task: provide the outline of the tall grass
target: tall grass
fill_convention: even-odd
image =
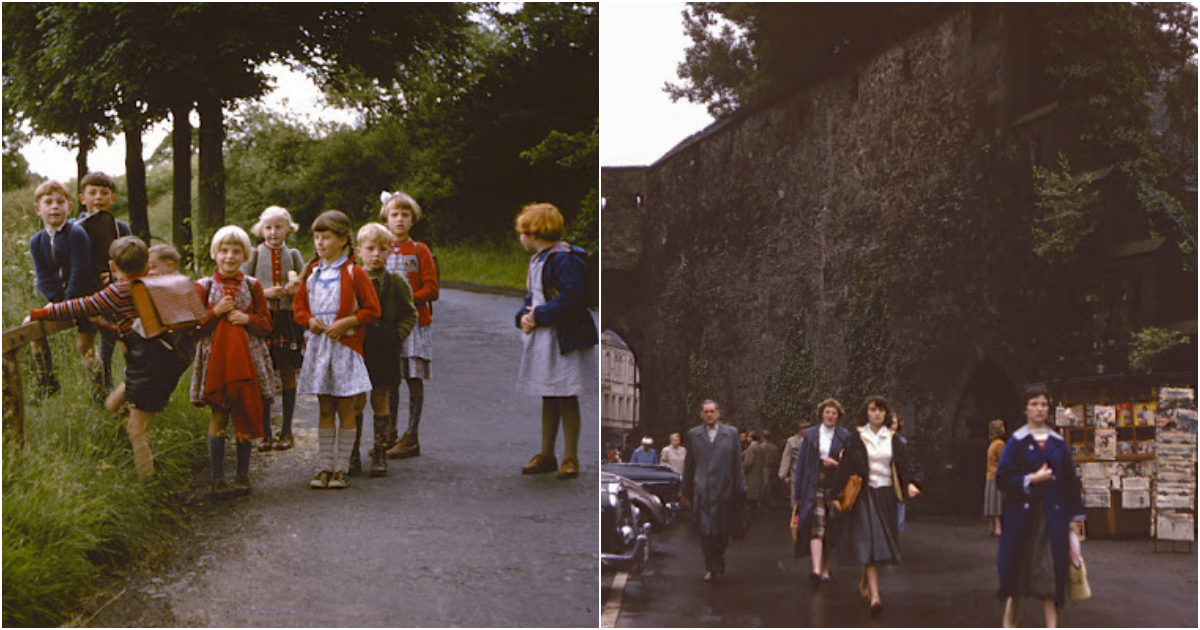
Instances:
[[[21,350],[21,368],[25,379],[25,449],[6,440],[3,447],[3,625],[58,625],[75,612],[72,607],[93,589],[97,575],[138,556],[162,541],[167,525],[181,518],[184,502],[179,500],[205,456],[202,442],[208,415],[188,403],[189,373],[182,376],[167,408],[156,416],[150,430],[156,465],[155,477],[143,483],[134,472],[130,447],[115,417],[101,410],[90,398],[89,378],[74,347],[75,333],[69,330],[50,337],[56,375],[64,388],[58,395],[41,401],[33,399],[33,367],[28,350]],[[34,288],[27,242],[41,224],[32,210],[33,188],[4,193],[3,224],[3,320],[5,329],[18,325],[30,308],[45,303]],[[120,380],[124,364],[119,352],[114,358],[114,380]]]
[[[526,275],[530,254],[524,250],[514,237],[511,243],[497,244],[449,244],[437,246],[433,251],[437,257],[441,281],[462,282],[519,289],[524,289],[526,285]]]

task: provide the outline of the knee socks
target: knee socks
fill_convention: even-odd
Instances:
[[[282,394],[282,403],[283,409],[282,418],[281,435],[288,436],[292,435],[292,422],[294,413],[296,398],[296,387],[283,389]]]
[[[361,444],[361,439],[363,428],[363,420],[364,416],[361,410],[356,416],[356,422],[353,446],[351,450],[355,452],[359,451]]]
[[[409,420],[407,431],[415,438],[417,437],[421,416],[424,396],[423,392],[414,392],[410,390],[410,397]]]
[[[355,429],[338,429],[337,442],[338,440],[337,458],[332,471],[348,472],[348,463],[354,440],[355,433]]]
[[[542,442],[541,455],[548,457],[554,456],[558,430],[560,411],[560,399],[549,397],[543,397],[542,420]]]
[[[249,441],[236,441],[236,476],[239,478],[248,478],[248,472],[251,453],[252,445]]]
[[[390,417],[385,415],[375,415],[373,425],[374,431],[374,435],[372,455],[374,459],[378,451],[378,457],[383,458],[386,463],[385,452],[389,446],[387,440],[387,431],[390,421]]]
[[[318,427],[319,446],[318,457],[318,470],[325,471],[334,471],[335,445],[335,441],[336,429],[332,428]]]
[[[397,432],[397,424],[400,395],[400,385],[398,385],[389,392],[388,400],[389,404],[389,436]],[[394,440],[390,436],[389,441]]]
[[[572,397],[560,400],[559,405],[564,435],[564,459],[573,459],[578,460],[577,450],[581,427],[581,419],[578,398]]]
[[[208,435],[208,443],[211,467],[212,469],[212,479],[215,481],[224,478],[224,459],[226,438],[224,435],[218,436]]]
[[[264,435],[264,439],[268,441],[272,440],[271,412],[272,408],[272,404],[265,399],[263,401],[263,409],[262,424]]]

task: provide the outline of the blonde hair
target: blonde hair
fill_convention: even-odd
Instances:
[[[283,217],[287,222],[289,229],[288,235],[299,230],[299,226],[292,218],[288,210],[280,206],[270,206],[263,210],[258,219],[251,229],[252,233],[260,238],[263,237],[262,230],[264,224],[269,220],[279,217]]]
[[[388,215],[393,208],[406,209],[410,211],[413,216],[414,224],[421,220],[422,211],[419,205],[414,198],[403,192],[395,192],[384,202],[380,212],[380,221],[386,224]]]
[[[157,244],[149,248],[149,257],[153,259],[157,259],[165,261],[169,261],[176,265],[180,263],[181,259],[181,255],[173,245],[167,244]]]
[[[72,204],[72,196],[64,184],[56,180],[46,180],[39,185],[35,191],[35,204],[43,197],[54,193],[58,193],[64,196],[69,204]]]
[[[554,205],[547,203],[536,203],[524,206],[515,221],[515,228],[518,234],[527,234],[541,240],[548,241],[557,241],[561,238],[564,224],[563,216]]]
[[[228,225],[219,229],[213,236],[210,247],[210,256],[214,261],[221,246],[231,243],[235,243],[241,246],[247,258],[251,255],[252,245],[248,234],[241,227],[233,225]]]
[[[385,225],[375,222],[364,224],[357,233],[357,240],[360,247],[369,242],[373,242],[385,248],[390,247],[393,240],[393,235]]]

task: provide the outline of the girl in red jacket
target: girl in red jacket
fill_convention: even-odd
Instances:
[[[310,264],[294,298],[293,309],[296,323],[306,330],[306,347],[297,389],[299,394],[317,395],[319,399],[319,441],[318,472],[309,484],[313,488],[346,488],[348,463],[356,432],[356,415],[371,387],[362,354],[366,325],[381,316],[381,308],[368,274],[352,261],[351,223],[343,212],[331,210],[321,214],[313,224],[314,244],[319,258]],[[335,431],[334,414],[340,419],[340,430]]]

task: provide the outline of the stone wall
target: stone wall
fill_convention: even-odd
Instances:
[[[1037,343],[1045,314],[1036,308],[1046,272],[1030,255],[1030,164],[1042,157],[1045,123],[1012,124],[1035,107],[1020,70],[1028,62],[1014,12],[964,9],[945,15],[862,64],[719,124],[646,169],[604,170],[603,181],[604,321],[637,351],[643,386],[642,421],[657,438],[698,422],[698,413],[687,404],[703,393],[721,402],[728,422],[746,428],[758,427],[791,321],[799,322],[815,363],[817,389],[856,397],[841,401],[850,410],[868,393],[885,393],[904,413],[926,469],[935,476],[951,466],[974,468],[953,453],[976,441],[989,415],[1002,413],[1016,423],[1015,384],[1047,377],[1048,364]],[[865,374],[882,386],[883,392],[861,391]],[[984,444],[978,451],[980,488]],[[635,192],[641,205],[629,206]]]

